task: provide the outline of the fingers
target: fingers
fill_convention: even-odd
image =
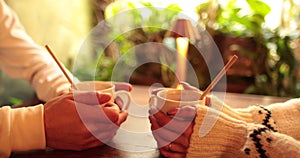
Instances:
[[[118,125],[122,123],[126,118],[127,116],[127,112],[121,113],[119,112],[121,112],[119,108],[116,104],[112,103],[109,102],[103,106],[92,106],[80,103],[75,103],[76,109],[81,118],[85,122],[91,122],[95,124],[102,123],[107,123],[105,124],[113,123]],[[119,117],[121,117],[120,119],[119,121]]]
[[[120,110],[113,106],[106,106],[102,108],[105,114],[108,118],[109,120],[106,121],[110,122],[117,123],[119,119],[119,114]]]
[[[164,140],[168,141],[172,141],[178,138],[184,131],[183,129],[181,134],[180,132],[176,133],[178,132],[174,132],[165,128],[166,127],[159,126],[159,123],[158,125],[151,127],[152,131],[153,134],[156,135],[160,136],[160,137],[164,138]],[[152,118],[151,123],[155,123],[157,121],[153,121],[153,120]]]
[[[182,120],[193,120],[195,117],[197,112],[197,108],[194,106],[185,106],[171,110],[167,112],[168,115],[176,118]]]
[[[173,141],[172,140],[170,141],[171,140],[166,140],[165,137],[157,133],[154,133],[153,136],[154,136],[156,141],[157,141],[159,149],[160,148],[164,148],[162,149],[168,150],[173,152],[177,152],[186,153],[187,151],[188,145],[184,145],[178,140],[177,139]],[[170,144],[173,146],[168,146]]]
[[[92,92],[92,91],[90,92],[74,92],[73,97],[74,95],[74,99],[77,103],[78,102],[90,105],[94,105],[103,104],[107,102],[111,99],[111,95],[107,93]]]
[[[160,153],[166,157],[185,157],[185,156],[187,152],[188,147],[182,146],[181,143],[168,141],[164,139],[160,136],[157,134],[153,134],[153,137],[154,135],[156,141],[157,141],[160,152]]]
[[[105,107],[103,107],[104,112],[109,119],[114,123],[119,126],[122,123],[127,119],[128,113],[129,112],[125,111],[121,112],[119,108],[116,104],[111,103],[107,103]]]
[[[99,102],[99,104],[103,104],[109,102],[110,101],[112,96],[110,95],[112,94],[106,93],[96,93],[97,98]]]
[[[110,108],[114,110],[118,113],[120,113],[120,109],[118,105],[114,103],[109,102],[105,104],[104,107]]]
[[[154,116],[152,117],[155,119],[159,126],[166,128],[171,131],[183,133],[183,131],[187,129],[193,121],[191,120],[179,120],[175,118],[167,116],[163,112],[159,111],[153,114],[150,108],[150,114]]]
[[[128,83],[122,82],[114,82],[115,87],[115,91],[123,90],[128,91],[130,92],[132,89],[132,85]]]
[[[156,120],[153,116],[149,116],[149,119],[151,123],[151,129],[154,136],[159,137],[163,140],[167,142],[175,142],[182,145],[182,146],[187,148],[189,145],[189,138],[193,130],[193,124],[190,124],[187,128],[186,130],[182,129],[177,132],[172,131],[174,130],[169,130],[166,128],[159,125]],[[162,145],[164,145],[163,143]]]
[[[119,118],[119,119],[116,123],[118,126],[122,123],[126,121],[128,114],[128,112],[126,111],[124,111],[120,113]]]

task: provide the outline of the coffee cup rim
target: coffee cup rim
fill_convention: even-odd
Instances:
[[[203,93],[194,90],[190,90],[174,89],[164,89],[166,90],[162,90],[158,92],[156,96],[162,100],[169,101],[167,102],[179,103],[183,103],[181,102],[186,103],[198,103],[202,100],[200,100],[200,95]],[[170,99],[164,98],[161,96],[159,95],[162,93],[166,93],[168,91],[180,91],[180,93],[185,92],[185,93],[187,92],[191,92],[195,93],[200,94],[199,97],[199,99],[198,100],[190,101],[179,101]]]
[[[82,84],[87,84],[85,83],[90,84],[95,83],[98,84],[102,84],[100,83],[104,84],[103,83],[109,84],[112,86],[110,87],[102,90],[107,90],[111,89],[115,90],[115,86],[112,81],[82,81],[74,84],[78,87],[81,83]],[[91,90],[98,91],[95,86],[96,85],[94,85]],[[79,88],[76,90],[79,91],[90,91],[88,90],[82,90]]]

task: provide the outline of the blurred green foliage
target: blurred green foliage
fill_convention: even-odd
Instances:
[[[34,97],[34,91],[33,89],[28,82],[20,79],[14,79],[10,77],[0,70],[0,106],[7,105],[13,105],[18,104],[22,102],[30,99]]]
[[[174,21],[178,16],[182,9],[178,5],[172,4],[163,8],[159,8],[149,2],[141,2],[137,3],[116,1],[116,2],[110,4],[106,9],[105,15],[106,23],[109,28],[108,32],[105,36],[112,41],[108,47],[110,47],[109,49],[103,48],[96,48],[96,53],[98,57],[91,59],[94,61],[86,61],[89,62],[88,68],[78,68],[76,71],[76,76],[81,80],[111,80],[113,70],[116,63],[120,56],[121,56],[132,50],[135,46],[143,43],[152,42],[158,42],[162,43],[166,29],[169,29]],[[135,54],[130,54],[121,59],[129,66],[134,64],[137,60]],[[88,71],[95,68],[96,67],[95,73],[87,72]]]
[[[266,45],[269,51],[267,61],[265,65],[266,73],[262,74],[258,74],[255,79],[255,84],[250,87],[246,90],[246,93],[253,93],[258,94],[278,96],[291,97],[300,97],[300,89],[299,84],[296,77],[297,76],[299,64],[297,60],[295,59],[294,50],[292,47],[293,40],[299,38],[299,33],[291,34],[284,34],[281,29],[277,29],[272,31],[270,29],[269,32],[265,31]]]
[[[271,7],[260,0],[244,0],[249,7],[242,7],[237,5],[238,0],[228,0],[225,6],[214,1],[210,1],[200,4],[197,9],[201,22],[212,35],[219,34],[234,36],[239,36],[253,39],[256,43],[256,52],[252,52],[247,50],[240,50],[240,53],[247,56],[253,63],[253,67],[255,78],[255,82],[244,92],[247,93],[278,96],[299,97],[300,93],[299,85],[296,78],[298,71],[298,64],[294,55],[294,51],[292,45],[292,41],[300,37],[297,30],[295,34],[288,33],[284,33],[286,28],[280,27],[273,29],[268,28],[264,25],[265,21],[265,17],[271,12]],[[262,57],[267,53],[267,58],[264,65],[255,64]],[[265,73],[258,73],[262,69],[266,69]]]

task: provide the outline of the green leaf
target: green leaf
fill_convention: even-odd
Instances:
[[[263,2],[259,0],[246,0],[249,6],[252,10],[254,13],[255,14],[259,14],[263,16],[264,17],[268,14],[269,14],[271,10],[270,6]]]
[[[22,102],[22,100],[14,97],[10,97],[9,100],[9,102],[13,104],[14,105],[23,103]]]

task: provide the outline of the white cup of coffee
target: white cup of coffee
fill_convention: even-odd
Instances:
[[[131,102],[131,96],[129,92],[124,90],[116,91],[115,90],[115,85],[112,83],[114,82],[106,81],[84,81],[80,82],[75,84],[75,85],[77,89],[74,91],[95,91],[103,93],[109,93],[112,97],[110,101],[111,102],[113,103],[115,98],[118,97],[120,97],[124,104],[122,108],[122,110],[126,110],[128,109]]]
[[[199,106],[204,105],[204,100],[200,100],[201,92],[192,90],[187,90],[173,89],[167,88],[160,91],[155,95],[152,95],[149,101],[149,105],[152,106],[156,107],[156,108],[165,113],[173,109],[184,106],[194,106],[198,107]]]

